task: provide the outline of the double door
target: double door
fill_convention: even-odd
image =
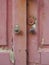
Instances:
[[[0,65],[49,65],[49,0],[0,0]]]

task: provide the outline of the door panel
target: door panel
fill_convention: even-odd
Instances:
[[[40,45],[39,48],[40,46],[40,51],[39,49],[41,56],[41,64],[49,64],[49,29],[48,31],[49,21],[48,23],[49,19],[49,16],[48,18],[49,14],[49,3],[48,5],[49,1],[49,0],[43,0],[39,1],[40,3],[39,11],[40,17],[39,16],[40,25],[39,27],[40,31],[39,30],[40,34],[40,39],[41,43],[40,41]]]
[[[33,24],[33,15],[37,20],[36,33],[37,34],[33,34],[32,32],[32,35],[29,31],[31,27],[29,24],[28,25],[28,39],[27,37],[28,41],[28,65],[49,65],[49,32],[48,28],[49,24],[49,3],[48,5],[49,1],[49,0],[28,0],[28,22],[29,23],[32,21]]]
[[[30,30],[32,25],[30,26],[28,23],[28,38],[27,37],[28,41],[28,55],[29,59],[28,57],[29,61],[28,59],[29,64],[27,65],[32,64],[33,65],[33,63],[40,63],[40,53],[38,53],[38,41],[39,43],[38,38],[38,27],[36,27],[36,34],[31,33],[33,34],[31,34],[29,31]],[[33,1],[35,0],[28,0],[28,22],[29,24],[30,23],[32,19],[32,21],[33,22],[32,18],[33,19],[34,16],[37,20],[38,18],[38,13],[37,15],[38,9],[38,1],[37,0]],[[38,21],[37,22],[38,24]]]
[[[7,0],[0,0],[0,45],[7,45],[7,40],[6,42],[7,38],[7,34],[6,32],[7,30],[6,31],[7,21],[8,23],[7,18]]]
[[[40,28],[41,40],[41,42],[43,38],[44,41],[45,42],[40,44],[46,46],[48,45],[49,47],[49,28],[48,30],[49,26],[48,28],[49,24],[49,21],[48,23],[49,19],[49,3],[48,5],[49,1],[47,0],[48,1],[44,0],[40,2]]]
[[[9,47],[11,47],[12,35],[12,1],[10,0],[0,0],[0,46],[1,46],[5,45],[3,46],[7,45],[5,46],[9,45]]]
[[[49,52],[42,52],[41,55],[41,64],[49,64]]]

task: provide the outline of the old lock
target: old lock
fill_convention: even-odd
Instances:
[[[30,29],[29,32],[33,34],[35,34],[36,33],[37,21],[36,19],[33,24],[32,24]]]

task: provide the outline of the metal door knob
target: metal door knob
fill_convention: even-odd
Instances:
[[[34,34],[35,32],[36,34],[36,29],[37,21],[35,21],[31,26],[30,30],[28,31]]]
[[[33,34],[36,33],[36,29],[37,25],[36,27],[37,23],[37,18],[33,16],[30,16],[28,19],[29,31],[29,32]]]
[[[20,33],[20,29],[19,25],[16,25],[14,29],[15,33],[18,34]]]

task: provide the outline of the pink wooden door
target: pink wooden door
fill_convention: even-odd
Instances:
[[[0,0],[0,65],[49,65],[49,28],[48,30],[49,26],[49,0]],[[10,57],[11,52],[9,52],[12,48],[12,51],[14,54],[14,58],[13,57],[13,56],[12,54],[11,56]],[[33,30],[32,28],[33,26],[31,25],[35,24],[36,28],[35,26]],[[14,59],[14,61],[13,63],[11,60],[11,58],[12,55],[12,60],[13,59]],[[15,28],[16,26],[16,30]]]
[[[30,26],[29,24],[28,27],[28,65],[49,65],[49,0],[28,0],[28,16],[31,16],[29,17],[28,18],[28,23],[31,23],[31,20],[33,22],[32,18],[33,19],[32,17],[34,16],[37,20],[36,21],[37,23],[35,31],[36,30],[35,32],[37,33],[33,34],[32,32],[32,35],[29,31],[31,27]]]
[[[27,61],[27,57],[26,52],[27,51],[26,48],[27,41],[26,28],[26,0],[22,1],[24,0],[0,0],[0,65],[26,65]],[[19,26],[21,31],[20,34],[16,34],[15,30],[15,26],[18,25]]]

